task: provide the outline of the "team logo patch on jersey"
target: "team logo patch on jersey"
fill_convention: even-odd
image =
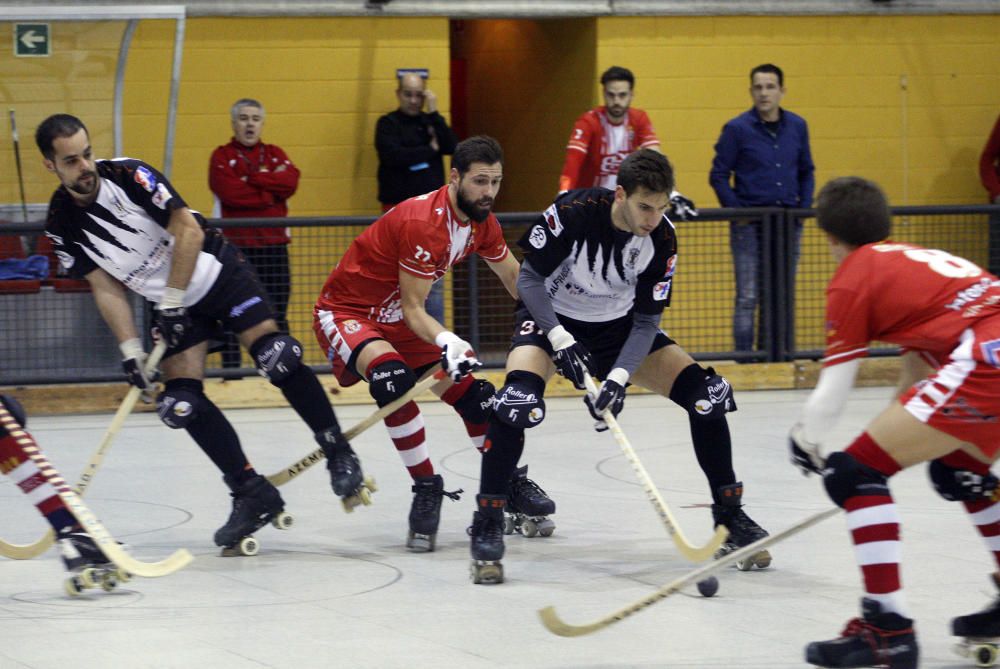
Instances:
[[[666,273],[664,278],[668,278],[672,277],[675,271],[676,263],[676,259],[677,257],[676,254],[669,257],[667,262]]]
[[[547,239],[545,231],[540,225],[536,225],[532,230],[529,236],[529,242],[535,249],[541,249],[545,246]]]
[[[672,281],[672,279],[667,279],[667,280],[659,282],[653,286],[653,299],[659,301],[666,300],[669,295]]]
[[[355,320],[351,319],[344,322],[343,327],[346,334],[352,334],[358,332],[361,328],[361,324]]]
[[[138,166],[134,174],[134,180],[144,188],[148,192],[152,193],[157,183],[155,178],[150,170],[142,166]]]
[[[563,227],[559,218],[555,205],[551,205],[544,213],[543,216],[549,229],[554,237],[557,237],[562,233]]]
[[[172,196],[163,183],[158,183],[152,198],[153,204],[162,209],[164,209],[166,204],[172,197]]]
[[[1000,368],[1000,340],[995,339],[979,344],[984,358],[992,366]]]

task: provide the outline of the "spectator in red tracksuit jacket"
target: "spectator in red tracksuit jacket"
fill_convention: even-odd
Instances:
[[[258,100],[244,98],[235,102],[231,109],[233,137],[228,144],[217,147],[211,156],[209,174],[209,185],[219,204],[222,218],[286,217],[288,213],[287,201],[296,191],[301,173],[280,147],[260,141],[266,112]],[[224,232],[231,242],[238,246],[257,271],[262,284],[270,296],[278,325],[282,332],[289,332],[286,314],[290,292],[290,272],[287,246],[290,240],[288,228],[283,226],[225,228]],[[231,336],[223,352],[223,367],[240,367],[239,346]]]
[[[980,157],[979,171],[982,184],[987,191],[990,203],[1000,205],[1000,117],[999,115]],[[1000,273],[1000,213],[994,213],[990,215],[989,226],[989,270],[995,274]]]

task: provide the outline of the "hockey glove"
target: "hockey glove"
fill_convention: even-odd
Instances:
[[[123,357],[122,366],[129,384],[138,388],[145,393],[149,393],[155,390],[155,383],[158,377],[158,372],[148,376],[145,370],[147,356],[138,337],[121,343],[120,347]]]
[[[806,441],[802,424],[797,422],[792,428],[789,435],[789,443],[791,462],[802,470],[804,477],[814,473],[822,475],[822,471],[825,466],[826,459],[823,455],[820,444]]]
[[[156,308],[155,321],[155,326],[168,347],[175,347],[181,342],[185,334],[190,331],[192,324],[186,308],[182,305],[185,291],[167,287],[164,292],[164,297]]]
[[[464,376],[481,367],[482,363],[477,358],[475,352],[469,343],[463,340],[453,333],[448,331],[438,334],[435,340],[436,344],[442,348],[441,364],[443,369],[456,384]]]
[[[557,326],[548,331],[547,336],[553,348],[553,360],[558,372],[573,384],[576,389],[585,390],[585,372],[594,375],[595,371],[593,360],[590,354],[583,345],[576,341],[574,337],[561,325]]]
[[[608,426],[604,419],[605,412],[609,411],[616,418],[623,409],[625,397],[625,387],[629,378],[628,372],[623,368],[615,368],[607,376],[600,388],[596,400],[589,394],[585,395],[584,400],[593,418],[597,421],[594,426],[596,431],[601,432],[608,430]]]
[[[693,201],[675,190],[670,193],[670,201],[672,213],[674,217],[680,220],[689,220],[698,216],[698,211]]]

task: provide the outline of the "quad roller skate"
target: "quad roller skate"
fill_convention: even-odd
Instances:
[[[744,546],[769,536],[768,532],[762,528],[743,511],[741,502],[743,487],[741,481],[733,484],[718,488],[716,496],[717,502],[712,504],[712,513],[715,528],[722,524],[729,530],[729,536],[713,557],[718,559]],[[770,566],[772,558],[768,550],[763,550],[735,564],[740,571],[748,571],[755,566],[761,570]]]
[[[509,535],[516,531],[526,537],[540,536],[545,537],[551,536],[556,528],[555,523],[547,517],[555,512],[555,504],[535,482],[527,477],[527,464],[515,471],[509,483],[508,492],[508,502],[505,512],[503,531]]]
[[[253,533],[269,522],[278,529],[289,529],[293,523],[293,517],[284,511],[284,503],[276,488],[263,476],[257,474],[240,483],[228,475],[224,476],[224,481],[231,490],[233,500],[231,514],[225,525],[214,534],[215,544],[223,548],[220,554],[224,557],[241,556],[252,556],[258,554],[260,546]]]
[[[80,596],[86,589],[99,588],[107,592],[114,590],[120,583],[129,581],[131,575],[111,562],[90,536],[81,530],[68,530],[59,534],[58,540],[62,560],[67,571],[70,575],[64,582],[64,590],[71,596]]]
[[[504,581],[503,567],[500,561],[504,554],[503,531],[503,516],[506,500],[505,496],[476,495],[477,510],[474,514],[472,524],[467,531],[471,539],[470,550],[472,559],[470,567],[473,584],[498,584]]]
[[[409,530],[406,545],[409,549],[415,552],[431,552],[435,550],[436,538],[440,517],[440,512],[442,497],[446,496],[453,500],[459,500],[462,489],[450,492],[443,490],[443,478],[439,475],[416,478],[411,489],[414,494],[409,515]]]
[[[377,490],[374,479],[363,475],[359,459],[338,428],[330,428],[315,435],[327,459],[327,467],[330,474],[332,490],[341,498],[345,512],[351,513],[357,505],[371,505],[371,494]]]
[[[952,634],[964,638],[954,646],[955,652],[964,657],[973,659],[978,667],[990,667],[996,665],[1000,654],[1000,594],[986,608],[976,613],[958,617],[952,620]],[[992,579],[995,587],[1000,588],[996,575]]]
[[[865,597],[862,601],[862,617],[850,620],[838,639],[810,643],[806,649],[806,662],[818,667],[839,669],[866,667],[879,667],[887,669],[917,669],[919,651],[911,620],[895,613],[884,613],[879,602]]]

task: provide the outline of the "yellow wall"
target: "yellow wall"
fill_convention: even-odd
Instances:
[[[648,111],[678,172],[680,188],[704,206],[718,206],[707,180],[714,144],[724,122],[750,107],[748,70],[759,64],[772,61],[784,70],[787,91],[782,105],[804,116],[809,123],[818,184],[836,175],[859,174],[880,181],[895,205],[985,202],[985,193],[978,180],[978,157],[1000,108],[1000,76],[996,56],[999,15],[970,16],[692,17],[599,18],[598,23],[598,71],[616,63],[631,68],[637,77],[636,105]],[[594,101],[600,90],[594,79]],[[903,174],[904,157],[910,170]]]

